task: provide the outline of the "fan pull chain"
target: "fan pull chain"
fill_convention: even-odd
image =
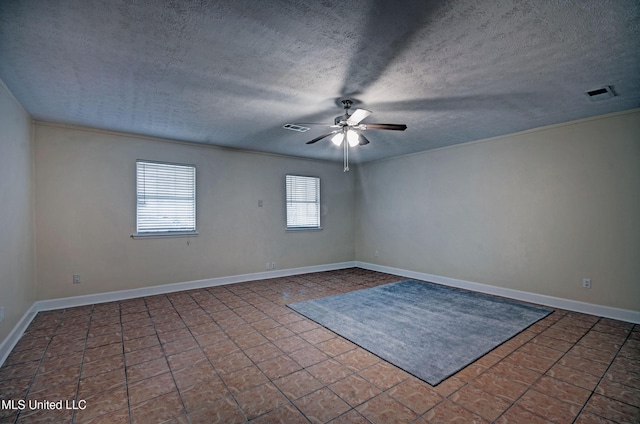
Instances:
[[[342,172],[347,172],[349,171],[348,160],[348,151],[349,145],[345,137],[344,141],[343,142],[344,153],[343,158],[344,171]]]

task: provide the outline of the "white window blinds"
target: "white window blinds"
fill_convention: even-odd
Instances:
[[[287,228],[291,229],[312,228],[320,228],[320,179],[317,177],[311,177],[292,175],[286,175],[286,202]]]
[[[187,165],[153,162],[138,160],[136,164],[137,172],[137,234],[151,234],[185,232],[196,232],[195,166]]]

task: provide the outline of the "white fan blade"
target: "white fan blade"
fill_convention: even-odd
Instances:
[[[368,110],[362,109],[357,109],[347,120],[347,124],[350,125],[355,125],[359,124],[362,120],[369,116],[372,112]]]

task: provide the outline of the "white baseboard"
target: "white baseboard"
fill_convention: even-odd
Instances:
[[[154,286],[136,289],[125,290],[63,298],[38,301],[34,302],[11,332],[7,338],[0,343],[0,367],[2,365],[35,316],[40,311],[53,310],[102,303],[175,292],[179,291],[210,287],[266,279],[351,268],[355,267],[355,261],[329,264],[287,269],[277,270],[192,281]]]
[[[485,284],[429,274],[357,261],[355,267],[397,275],[408,278],[432,282],[448,286],[509,298],[556,308],[614,319],[632,323],[640,324],[640,312],[594,304],[522,291],[493,286]]]
[[[30,324],[37,312],[35,308],[35,302],[24,314],[9,334],[0,344],[0,366],[2,366],[7,358]]]
[[[40,311],[60,309],[176,292],[180,291],[274,278],[357,267],[440,284],[515,299],[547,306],[640,324],[640,312],[610,307],[504,288],[473,282],[363,262],[354,261],[289,269],[277,270],[185,282],[103,293],[38,301],[34,302],[6,338],[0,344],[0,367],[2,365],[35,316]]]
[[[199,280],[153,286],[141,288],[86,295],[55,299],[36,301],[35,305],[36,311],[53,310],[129,299],[195,289],[259,280],[273,278],[350,268],[355,267],[355,262],[344,262],[330,264],[269,271]]]

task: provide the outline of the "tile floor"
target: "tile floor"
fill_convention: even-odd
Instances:
[[[558,310],[435,387],[431,386],[367,352],[287,308],[284,304],[402,280],[398,277],[356,268],[258,281],[39,313],[0,369],[0,399],[25,401],[27,406],[22,412],[9,408],[0,409],[0,423],[219,423],[250,422],[259,423],[410,423],[613,423],[640,423],[640,325]],[[29,400],[70,401],[60,409],[29,410]]]

